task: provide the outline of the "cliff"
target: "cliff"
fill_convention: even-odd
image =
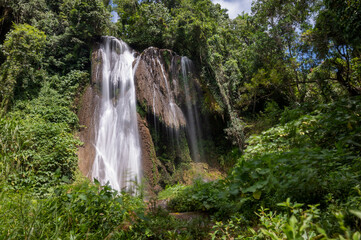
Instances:
[[[198,95],[200,88],[196,74],[188,59],[186,67],[182,57],[169,50],[150,47],[140,54],[136,53],[136,59],[133,63],[134,77],[138,107],[138,125],[142,154],[143,174],[151,188],[168,184],[169,176],[173,174],[182,163],[197,159],[195,155],[199,156],[199,151],[195,151],[194,136],[189,135],[189,130],[194,131],[194,116],[190,106],[197,106],[199,100]],[[102,61],[99,46],[95,46],[92,55],[92,75],[91,82],[83,94],[78,114],[80,122],[83,127],[79,134],[80,139],[84,142],[84,146],[79,148],[79,168],[84,175],[90,176],[91,168],[95,155],[95,131],[97,127],[101,83]]]

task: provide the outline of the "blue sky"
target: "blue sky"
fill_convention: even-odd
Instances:
[[[219,3],[222,7],[223,8],[228,9],[228,11],[229,17],[233,19],[234,18],[243,11],[249,13],[251,12],[251,8],[252,0],[212,0],[213,3]]]

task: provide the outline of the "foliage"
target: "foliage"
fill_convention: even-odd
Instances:
[[[79,91],[82,92],[89,80],[89,73],[84,71],[75,70],[71,70],[67,75],[59,77],[54,75],[50,81],[50,86],[62,95],[64,99],[70,102],[74,101],[74,100],[78,95],[79,97]]]
[[[232,213],[236,212],[240,208],[230,200],[230,195],[227,191],[223,191],[225,184],[223,180],[211,182],[206,183],[201,180],[198,180],[192,185],[185,188],[180,191],[175,192],[170,199],[168,206],[172,209],[180,212],[195,211],[208,212],[214,214],[218,217],[223,217],[227,216]]]
[[[234,217],[225,223],[218,222],[213,226],[212,239],[228,239],[234,237],[234,239],[248,239],[250,240],[265,239],[279,240],[284,239],[326,239],[359,239],[361,236],[360,232],[351,230],[350,227],[345,227],[344,216],[341,212],[335,212],[338,222],[339,233],[332,237],[329,237],[324,229],[320,226],[319,221],[321,212],[316,205],[308,205],[307,208],[303,207],[304,204],[294,203],[292,204],[288,198],[285,202],[278,204],[281,207],[285,208],[286,212],[282,213],[274,212],[266,208],[262,208],[256,213],[262,226],[256,230],[250,227],[246,228],[242,227],[243,219],[238,217]],[[352,211],[356,215],[360,213],[359,211]]]
[[[324,0],[325,7],[318,14],[315,27],[309,34],[313,46],[314,46],[319,58],[325,59],[325,67],[328,67],[329,76],[325,79],[330,80],[336,80],[351,96],[360,95],[360,80],[359,76],[355,75],[355,70],[360,54],[360,39],[355,33],[360,30],[360,25],[358,22],[359,16],[353,13],[360,11],[359,2],[357,1],[350,1],[342,2],[330,0]]]
[[[189,220],[178,220],[173,216],[169,215],[167,211],[162,210],[161,208],[158,208],[147,214],[144,218],[140,218],[128,231],[120,232],[114,235],[116,238],[125,239],[202,239],[206,238],[208,230],[207,220],[200,218],[200,217]]]
[[[345,148],[358,152],[358,143],[361,136],[358,132],[360,118],[358,113],[360,110],[360,97],[354,98],[344,99],[327,104],[320,104],[315,107],[313,112],[309,107],[305,106],[293,109],[286,108],[282,113],[279,120],[281,124],[274,126],[261,134],[250,137],[248,141],[249,146],[246,151],[249,155],[245,157],[253,156],[257,153],[281,152],[292,148],[304,146],[314,146],[331,149]]]
[[[281,117],[281,124],[250,138],[248,147],[239,162],[233,170],[230,181],[230,192],[235,195],[240,194],[244,197],[248,196],[250,200],[254,201],[259,199],[267,201],[270,207],[290,196],[294,200],[307,203],[323,203],[327,194],[331,194],[338,199],[344,199],[357,184],[360,180],[357,172],[360,165],[359,148],[359,131],[352,127],[360,125],[358,113],[361,101],[357,98],[317,106],[311,114],[303,113],[298,110],[286,110]],[[296,113],[300,115],[291,116]]]
[[[123,227],[128,225],[137,218],[137,213],[143,211],[143,202],[139,199],[126,194],[120,194],[114,191],[108,186],[90,185],[87,181],[79,184],[66,186],[54,189],[52,193],[45,199],[41,199],[33,198],[27,194],[14,193],[9,191],[1,193],[0,208],[0,237],[10,239],[26,238],[29,239],[82,239],[86,238],[91,239],[96,239],[110,237],[117,231],[122,231]]]
[[[69,30],[74,37],[79,39],[71,41],[82,41],[90,45],[92,38],[101,36],[105,29],[109,26],[110,22],[110,15],[105,6],[103,0],[75,0],[77,1],[64,0],[60,8],[64,14],[65,19],[69,22]]]
[[[132,196],[126,193],[119,193],[113,190],[108,186],[101,186],[95,180],[95,185],[90,184],[89,181],[82,181],[76,184],[54,188],[46,198],[34,198],[31,194],[6,191],[1,193],[0,206],[0,238],[55,239],[59,238],[64,239],[103,239],[107,238],[114,239],[148,239],[152,238],[161,239],[202,239],[206,237],[208,228],[206,220],[197,218],[190,221],[178,220],[160,208],[145,212],[145,204],[142,198]]]
[[[228,237],[247,232],[247,228],[241,226],[256,220],[253,212],[262,206],[268,206],[272,212],[261,217],[261,223],[273,228],[268,235],[264,231],[258,232],[250,229],[254,236],[260,234],[258,239],[264,239],[261,237],[274,235],[281,239],[286,236],[291,239],[299,239],[295,236],[302,236],[307,233],[317,237],[320,233],[313,223],[316,221],[326,232],[334,234],[339,233],[334,231],[337,220],[332,213],[340,212],[349,226],[359,229],[359,221],[348,214],[351,209],[360,209],[360,199],[357,191],[359,182],[361,181],[359,171],[361,162],[359,146],[360,136],[358,126],[361,126],[359,115],[360,98],[357,97],[314,106],[305,106],[293,109],[286,108],[283,112],[278,114],[280,124],[249,138],[248,146],[228,177],[224,181],[205,183],[198,182],[192,186],[181,189],[175,192],[170,201],[169,206],[176,210],[189,211],[206,211],[221,219],[226,216],[233,216],[225,226],[220,221],[214,226],[222,228],[213,233],[213,237],[217,238],[219,233],[224,237]],[[289,197],[294,201],[306,203],[307,205],[318,204],[320,209],[317,220],[306,217],[308,213],[304,212],[297,218],[290,215],[277,215],[273,212],[281,209],[278,203]],[[286,226],[294,228],[293,233],[286,233]],[[269,223],[262,222],[266,218]]]
[[[18,0],[16,1],[1,1],[1,8],[7,12],[4,21],[14,21],[13,29],[7,33],[6,38],[1,48],[5,59],[0,68],[1,134],[0,164],[2,173],[1,181],[9,183],[7,188],[16,189],[30,188],[35,190],[35,194],[47,192],[49,187],[54,186],[72,181],[77,164],[77,148],[81,143],[73,136],[78,127],[78,119],[71,109],[75,109],[74,104],[75,100],[82,92],[89,78],[88,68],[91,44],[108,29],[110,14],[102,1],[66,1],[36,0],[26,1]]]
[[[167,33],[169,32],[169,29],[171,17],[168,9],[161,3],[158,4],[154,3],[144,4],[146,3],[140,5],[136,13],[133,13],[129,20],[133,24],[125,26],[122,33],[122,37],[126,39],[128,43],[138,49],[144,49],[150,46],[162,46],[166,44]],[[126,14],[125,11],[129,11],[128,5],[124,1],[120,1],[122,2],[118,3],[118,13],[120,13],[121,18],[125,21]],[[125,22],[118,21],[118,26],[121,30],[123,26],[119,26],[121,24],[125,24]]]
[[[1,2],[1,6],[6,9],[5,22],[9,21],[18,24],[28,24],[44,32],[47,36],[47,40],[46,45],[43,49],[45,53],[45,57],[43,61],[44,68],[53,75],[58,74],[62,75],[67,73],[71,70],[87,70],[90,65],[90,53],[93,44],[101,35],[108,34],[112,26],[110,19],[111,16],[109,10],[102,0],[81,0],[73,1],[63,0],[59,1],[47,0],[6,0]],[[4,37],[0,35],[0,40]]]
[[[176,185],[170,186],[168,186],[162,191],[158,194],[158,199],[162,200],[169,199],[176,196],[181,192],[186,189],[186,187],[185,185],[177,184]]]
[[[77,146],[81,143],[73,137],[72,130],[78,126],[78,120],[76,116],[68,107],[68,102],[61,98],[57,92],[45,86],[39,93],[39,97],[30,101],[26,100],[17,102],[14,110],[0,120],[1,127],[0,132],[1,151],[0,160],[2,176],[2,181],[9,182],[9,187],[13,189],[30,188],[34,188],[39,191],[46,192],[48,187],[67,182],[73,179],[73,173],[77,166]]]
[[[45,74],[42,69],[42,61],[46,39],[45,33],[27,24],[15,25],[13,30],[8,35],[2,47],[3,54],[7,57],[5,61],[1,66],[0,71],[0,96],[1,107],[6,109],[13,99],[14,95],[22,95],[22,97],[29,97],[26,95],[32,95],[37,92]]]

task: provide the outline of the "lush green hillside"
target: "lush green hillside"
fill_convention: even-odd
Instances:
[[[251,14],[243,13],[233,20],[229,18],[226,10],[208,0],[115,0],[113,8],[107,0],[2,0],[0,7],[0,239],[309,239],[361,239],[361,97],[361,4],[359,0],[338,1],[334,0],[254,0]],[[228,142],[217,142],[216,166],[229,172],[223,180],[204,182],[200,179],[187,186],[180,184],[168,187],[157,196],[147,197],[143,185],[138,186],[139,197],[125,192],[118,194],[109,187],[91,183],[79,174],[77,168],[77,149],[82,143],[75,137],[80,128],[77,114],[79,98],[90,81],[91,50],[102,35],[111,35],[121,38],[136,50],[141,51],[150,46],[170,49],[193,60],[200,75],[204,100],[202,111],[218,119],[219,135],[227,137],[234,146],[227,146]],[[196,211],[210,217],[195,218],[189,222],[175,218],[165,210],[157,208],[159,199],[167,199],[171,211]],[[120,17],[116,23],[111,22],[111,11],[116,11]]]

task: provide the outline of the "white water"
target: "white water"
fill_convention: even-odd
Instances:
[[[186,57],[182,57],[181,62],[181,66],[183,81],[184,91],[186,100],[187,118],[187,131],[191,149],[192,159],[197,162],[200,161],[200,150],[198,144],[201,139],[201,131],[199,115],[197,108],[195,104],[197,97],[195,92],[191,92],[189,81],[189,77],[188,76],[191,71],[192,61]],[[193,98],[194,103],[191,102]]]
[[[96,154],[92,170],[92,178],[96,178],[104,186],[108,181],[112,188],[118,191],[125,188],[129,190],[134,186],[134,182],[139,183],[141,176],[141,151],[139,139],[138,126],[136,110],[136,100],[133,69],[132,65],[134,58],[132,51],[124,42],[112,37],[104,37],[101,47],[102,61],[102,80],[101,87],[102,91],[99,122],[98,128],[96,130],[96,142],[95,144]]]
[[[155,83],[153,83],[153,104],[152,102],[153,110],[152,108],[153,112],[153,119],[154,123],[155,133],[157,133],[157,128],[156,113],[156,87]]]
[[[169,100],[168,105],[169,103],[171,113],[170,114],[171,117],[170,122],[175,129],[179,127],[180,123],[179,125],[177,114],[175,108],[175,104],[173,98],[172,92],[170,90],[168,83],[167,77],[166,77],[163,65],[161,64],[158,58],[157,57],[157,61],[161,68],[163,79],[165,83],[166,88],[168,97],[169,97]]]

